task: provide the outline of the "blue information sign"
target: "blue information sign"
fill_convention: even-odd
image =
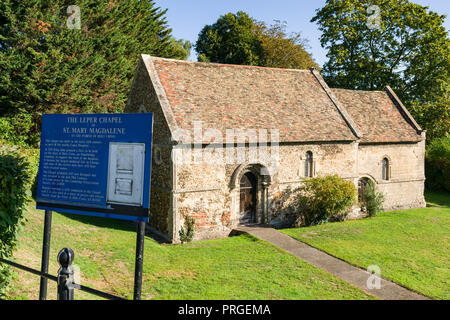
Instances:
[[[148,221],[150,189],[153,114],[149,113],[133,114],[43,114],[42,124],[39,171],[38,176],[37,209],[137,221]]]

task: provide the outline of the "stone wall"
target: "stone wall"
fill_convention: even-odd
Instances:
[[[268,165],[270,174],[270,185],[268,189],[268,202],[267,215],[269,220],[274,219],[277,213],[277,201],[282,193],[291,188],[298,187],[304,179],[304,167],[306,151],[312,151],[314,161],[314,175],[336,174],[357,184],[359,178],[366,177],[373,179],[377,183],[379,190],[385,194],[385,209],[390,210],[421,207],[425,206],[423,194],[424,186],[424,142],[407,144],[362,145],[354,143],[345,143],[286,144],[279,146],[279,164],[277,169]],[[252,162],[247,157],[239,164],[212,163],[180,164],[175,165],[174,197],[174,241],[178,242],[178,233],[184,222],[184,215],[188,214],[196,219],[197,229],[195,236],[195,240],[223,237],[227,236],[232,229],[238,225],[239,197],[239,187],[238,181],[233,181],[235,173]],[[391,168],[391,177],[389,181],[383,181],[381,175],[381,162],[384,156],[390,160]],[[258,198],[260,205],[263,206],[262,200]],[[355,214],[350,217],[355,218],[359,214]],[[262,206],[259,211],[263,212]]]
[[[195,236],[195,240],[214,238],[227,236],[233,228],[238,225],[239,203],[239,181],[234,176],[238,170],[245,171],[246,165],[254,163],[248,157],[248,148],[244,148],[246,156],[241,163],[227,164],[223,162],[209,163],[197,163],[175,164],[175,171],[174,191],[175,197],[174,217],[175,221],[174,242],[178,241],[178,232],[184,224],[184,215],[188,214],[196,219],[197,229]],[[272,219],[273,201],[281,193],[288,188],[296,188],[304,178],[304,167],[306,151],[311,151],[313,155],[315,175],[337,174],[356,183],[357,143],[318,143],[316,144],[292,144],[279,146],[279,167],[272,165],[265,161],[259,161],[262,167],[268,168],[270,175],[270,184],[268,190],[268,208],[266,212],[268,219]],[[261,193],[258,198],[260,214],[263,214],[263,202]],[[222,152],[221,148],[216,148],[214,152]],[[273,151],[269,147],[269,152]]]
[[[369,177],[376,182],[380,191],[385,194],[384,210],[391,210],[425,207],[425,202],[423,193],[425,180],[424,167],[425,141],[417,143],[389,144],[367,145],[360,144],[358,155],[358,177]],[[389,180],[382,180],[382,162],[383,158],[388,158],[390,166],[390,176]]]
[[[172,148],[171,137],[171,133],[162,110],[158,97],[149,75],[146,64],[141,58],[138,66],[131,89],[126,107],[124,113],[141,113],[146,112],[153,113],[154,118],[153,127],[153,147],[152,162],[149,225],[164,235],[168,240],[172,240],[173,230],[173,197],[172,193],[173,187],[173,166],[171,160],[171,152]]]

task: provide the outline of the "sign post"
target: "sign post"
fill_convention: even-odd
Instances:
[[[41,273],[48,273],[49,260],[50,242],[51,234],[51,230],[52,212],[46,209],[45,214],[44,226],[43,243],[43,247],[41,265]],[[47,292],[47,279],[43,277],[40,280],[40,289],[39,300],[46,300]]]
[[[134,294],[134,300],[140,300],[141,298],[142,281],[143,263],[144,242],[145,232],[145,222],[138,222],[137,233],[136,249],[135,270]]]
[[[141,290],[145,224],[148,220],[150,196],[150,190],[153,114],[149,113],[134,114],[43,114],[37,197],[37,209],[46,210],[41,271],[47,273],[50,243],[51,211],[134,221],[138,223],[136,251],[134,298],[140,300]],[[41,279],[40,299],[46,299],[46,279]]]

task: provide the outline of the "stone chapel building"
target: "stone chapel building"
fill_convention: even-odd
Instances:
[[[134,78],[125,113],[154,112],[153,147],[150,204],[150,226],[172,242],[179,242],[179,230],[184,226],[184,218],[187,214],[196,220],[195,240],[227,236],[233,228],[242,223],[269,223],[274,217],[274,199],[287,188],[294,188],[310,177],[321,175],[336,174],[362,188],[366,179],[372,179],[385,196],[384,206],[386,210],[424,207],[424,167],[425,133],[415,121],[389,86],[383,91],[360,91],[329,88],[317,70],[295,70],[181,61],[142,55]],[[227,133],[240,131],[247,133],[243,140],[228,139]],[[257,158],[251,150],[257,150]],[[196,160],[196,152],[201,155]]]

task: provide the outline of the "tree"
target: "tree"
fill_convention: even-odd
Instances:
[[[445,136],[449,140],[450,126],[450,83],[448,83],[446,88],[442,88],[442,92],[427,95],[420,101],[415,101],[410,105],[411,112],[418,123],[428,130],[426,134],[428,142]]]
[[[229,13],[219,18],[214,24],[205,26],[201,31],[195,46],[196,51],[199,55],[199,61],[210,62],[245,65],[259,65],[260,59],[262,52],[261,44],[254,31],[254,22],[247,13],[240,11],[237,14]]]
[[[286,29],[287,23],[275,20],[275,24],[269,26],[264,22],[253,19],[245,12],[240,11],[236,14],[230,13],[220,17],[214,25],[206,25],[200,33],[196,46],[196,50],[198,54],[198,60],[202,62],[212,62],[243,65],[252,65],[283,68],[304,69],[312,67],[319,68],[313,60],[310,54],[304,49],[306,45],[306,40],[302,38],[300,33],[296,32],[287,35]]]
[[[186,60],[189,58],[191,51],[192,47],[192,43],[190,41],[182,39],[178,39],[178,40],[173,37],[171,39],[171,44],[173,47],[174,53],[177,58],[178,59],[182,60]]]
[[[261,43],[263,53],[261,57],[260,65],[268,67],[295,69],[308,69],[312,67],[319,69],[319,67],[314,61],[312,57],[305,49],[307,45],[307,41],[302,37],[300,32],[295,32],[288,34],[286,33],[287,22],[285,21],[274,20],[274,24],[267,26],[265,22],[255,21],[255,32]]]
[[[5,0],[0,3],[0,117],[21,118],[23,114],[31,114],[30,120],[31,128],[27,135],[27,142],[32,144],[37,142],[40,129],[40,117],[42,113],[113,112],[123,111],[140,52],[171,58],[185,58],[185,53],[181,53],[171,39],[171,30],[167,25],[165,18],[166,11],[158,7],[150,0],[143,1],[135,0],[108,2],[96,0],[79,0],[76,7],[69,7],[73,1]]]
[[[443,24],[445,17],[429,10],[428,8],[412,3],[407,0],[327,0],[326,5],[318,11],[311,21],[317,23],[322,32],[321,45],[328,50],[328,59],[323,68],[324,79],[332,86],[353,89],[379,90],[388,84],[393,88],[416,117],[412,104],[419,104],[423,106],[427,104],[435,105],[436,99],[448,92],[450,72],[450,40]],[[435,120],[419,123],[426,129],[430,129]],[[415,107],[423,112],[423,108]]]

